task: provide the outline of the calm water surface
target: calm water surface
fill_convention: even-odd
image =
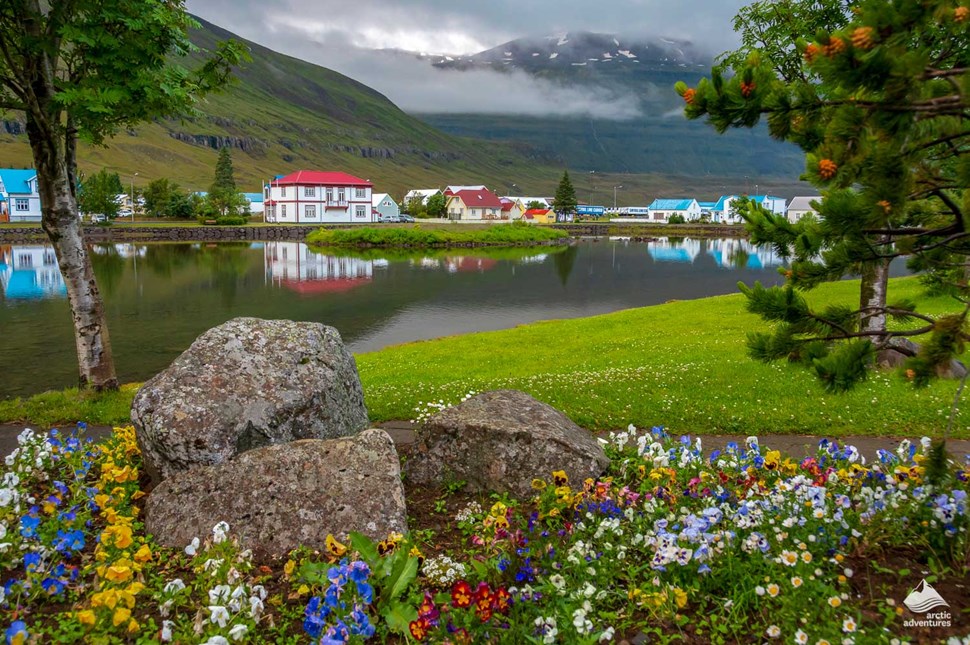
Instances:
[[[620,240],[582,241],[567,249],[513,250],[486,252],[336,256],[318,254],[295,242],[200,244],[102,244],[92,246],[95,269],[105,298],[112,344],[121,381],[142,381],[163,369],[202,332],[237,316],[315,321],[335,326],[354,352],[367,352],[398,343],[461,333],[508,328],[536,320],[586,316],[669,301],[735,293],[737,281],[780,284],[780,260],[769,251],[761,251],[738,239],[700,240],[679,238],[641,244]],[[72,385],[76,379],[76,360],[69,307],[53,253],[47,246],[0,246],[0,398]]]

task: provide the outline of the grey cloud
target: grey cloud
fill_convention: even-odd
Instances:
[[[735,38],[729,24],[743,0],[609,0],[605,2],[487,0],[477,2],[444,0],[280,0],[188,0],[189,10],[224,28],[267,47],[336,70],[377,90],[408,112],[586,115],[602,118],[623,119],[638,117],[637,99],[605,90],[595,93],[575,91],[519,73],[500,73],[486,70],[460,73],[442,71],[415,57],[375,51],[381,47],[440,53],[474,53],[519,37],[562,33],[572,30],[597,31],[633,36],[661,36],[692,41],[702,52],[718,53],[735,45]]]

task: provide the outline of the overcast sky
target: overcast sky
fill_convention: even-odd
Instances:
[[[631,118],[639,115],[631,97],[605,94],[597,97],[546,85],[523,74],[500,74],[486,71],[460,74],[439,71],[422,61],[378,55],[368,49],[395,48],[419,52],[457,54],[475,53],[523,36],[543,36],[581,30],[611,33],[623,36],[662,36],[690,41],[713,54],[732,48],[737,42],[730,26],[732,18],[745,0],[211,0],[187,0],[189,11],[241,36],[265,46],[335,70],[377,89],[408,112],[456,112],[471,111],[528,114],[586,114],[606,118]],[[507,99],[511,96],[526,97],[515,104]]]

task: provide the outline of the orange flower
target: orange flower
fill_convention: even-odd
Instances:
[[[811,64],[820,52],[820,48],[816,44],[812,43],[807,46],[803,54],[804,58],[807,63]]]
[[[419,618],[418,620],[409,623],[409,630],[411,634],[417,641],[421,641],[426,637],[430,626],[427,620],[423,618]]]
[[[869,49],[873,46],[875,38],[875,30],[871,27],[859,27],[852,32],[851,41],[856,48],[865,50]]]
[[[691,106],[694,102],[696,94],[696,89],[690,88],[684,92],[683,96],[684,102]]]
[[[877,205],[881,206],[886,214],[888,214],[891,210],[891,203],[886,200],[882,200],[878,202],[877,201]]]
[[[756,88],[756,85],[753,81],[749,83],[747,82],[742,82],[740,86],[741,91],[743,98],[749,98]]]
[[[507,612],[511,606],[510,595],[506,589],[501,588],[496,591],[493,606],[499,611],[503,613]]]
[[[829,159],[823,159],[818,162],[819,174],[823,179],[830,179],[835,176],[838,168],[836,163]]]
[[[954,21],[958,23],[962,23],[967,21],[970,16],[970,8],[963,6],[959,6],[954,11]]]

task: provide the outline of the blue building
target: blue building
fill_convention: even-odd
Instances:
[[[593,216],[597,217],[604,216],[606,212],[606,208],[602,206],[578,205],[576,208],[576,214],[584,216]]]

